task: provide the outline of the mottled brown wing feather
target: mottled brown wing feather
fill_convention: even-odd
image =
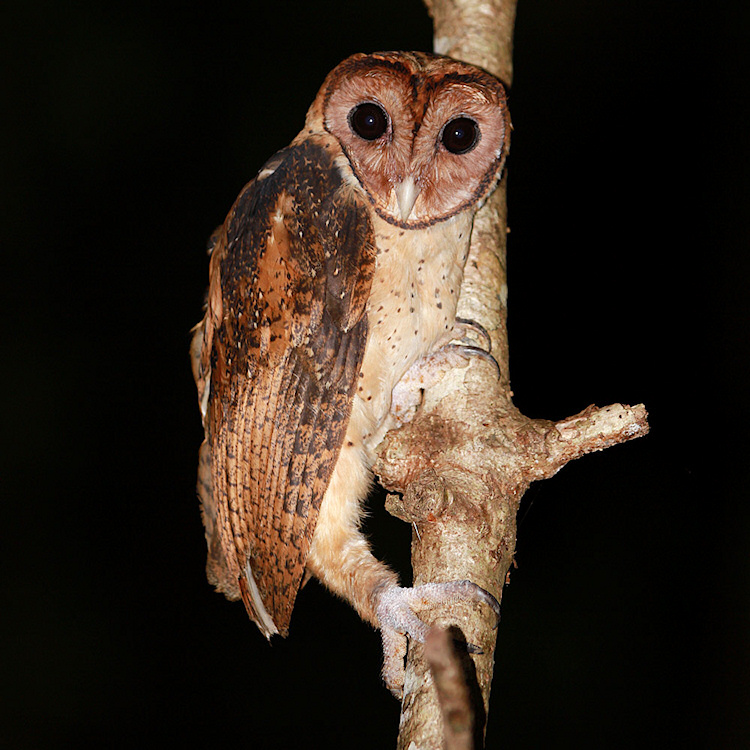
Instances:
[[[344,184],[333,159],[339,146],[326,136],[301,142],[273,157],[274,173],[249,184],[241,193],[217,237],[211,261],[211,274],[206,314],[193,346],[194,370],[201,400],[205,388],[209,389],[205,416],[206,438],[200,457],[199,486],[209,551],[207,568],[210,581],[230,598],[242,597],[252,618],[268,634],[252,604],[246,572],[248,562],[264,606],[282,635],[286,635],[321,503],[343,441],[366,341],[366,305],[374,269],[375,249],[368,208],[361,193]]]

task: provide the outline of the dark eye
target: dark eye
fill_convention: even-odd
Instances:
[[[444,126],[441,136],[442,143],[449,152],[460,155],[472,150],[479,141],[479,129],[475,121],[465,117],[460,117],[451,121]]]
[[[369,141],[376,140],[385,133],[388,127],[388,118],[386,112],[377,104],[370,102],[365,102],[357,106],[350,111],[348,118],[351,129],[359,136],[364,139]]]

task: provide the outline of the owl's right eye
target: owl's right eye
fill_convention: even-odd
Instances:
[[[365,140],[372,141],[381,137],[386,131],[388,127],[388,117],[383,108],[376,104],[371,102],[365,102],[358,105],[351,110],[348,116],[349,125],[354,133]]]
[[[441,136],[442,143],[449,152],[457,155],[461,155],[467,153],[473,149],[479,141],[480,135],[479,129],[476,123],[472,119],[465,117],[460,117],[451,121],[444,126]]]

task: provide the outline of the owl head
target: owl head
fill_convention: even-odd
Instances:
[[[496,78],[479,68],[441,56],[411,52],[388,52],[348,57],[329,74],[307,116],[306,133],[324,130],[339,141],[347,164],[341,168],[361,185],[379,216],[395,226],[412,229],[425,227],[467,210],[475,210],[493,189],[501,173],[508,147],[510,126],[504,87]]]

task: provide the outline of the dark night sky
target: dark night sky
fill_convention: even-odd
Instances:
[[[207,270],[204,241],[266,157],[292,140],[327,71],[353,51],[431,47],[431,24],[417,1],[256,3],[47,2],[32,0],[5,9],[0,39],[4,111],[0,125],[3,440],[0,653],[0,747],[196,747],[394,747],[399,708],[379,682],[379,637],[314,583],[302,591],[289,640],[267,647],[240,607],[213,593],[204,578],[204,541],[193,484],[201,431],[187,356],[190,327],[199,320]],[[581,460],[528,492],[522,504],[516,571],[504,597],[488,748],[736,748],[750,745],[750,514],[748,499],[749,152],[747,83],[750,9],[738,0],[702,6],[668,0],[520,1],[511,107],[515,126],[509,166],[511,371],[517,405],[530,416],[560,419],[592,403],[646,403],[653,431],[647,438]],[[384,514],[376,497],[370,527],[378,552],[407,572],[409,528]]]

